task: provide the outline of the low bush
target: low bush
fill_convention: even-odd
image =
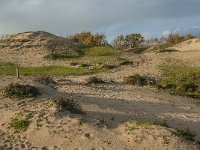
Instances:
[[[132,61],[127,60],[123,61],[121,64],[120,62],[120,66],[123,65],[121,66],[126,65],[133,65],[134,63]]]
[[[14,99],[12,98],[16,99],[15,98],[20,100],[21,99],[29,98],[34,97],[38,95],[39,95],[39,90],[38,92],[37,88],[34,87],[29,85],[22,85],[18,83],[14,84],[10,84],[7,88],[6,86],[5,92],[5,96]]]
[[[64,51],[66,52],[52,53],[50,54],[45,56],[44,58],[50,60],[60,60],[70,58],[76,58],[81,56],[82,55],[81,52],[75,51],[74,52],[70,51]]]
[[[158,44],[152,48],[154,49],[152,50],[157,51],[164,50],[168,48],[173,46],[173,44],[167,43],[161,43],[163,44]]]
[[[56,107],[59,112],[62,111],[60,112],[65,111],[69,111],[74,114],[85,114],[80,105],[80,104],[77,103],[74,99],[70,98],[58,97],[60,98],[56,98],[52,101],[56,104]]]
[[[182,137],[187,140],[194,142],[195,140],[196,134],[189,129],[187,127],[186,129],[180,130],[181,129],[176,129],[176,130],[175,134]]]
[[[155,126],[159,126],[168,127],[168,125],[164,122],[165,123],[154,121],[138,121],[130,119],[130,120],[127,121],[128,129],[130,131],[137,129],[140,127]]]
[[[30,122],[22,115],[24,114],[19,113],[21,114],[19,114],[15,117],[11,119],[10,126],[12,128],[16,131],[14,132],[18,132],[25,131],[26,130]]]
[[[106,64],[102,66],[102,68],[107,70],[108,69],[114,69],[118,66],[112,65],[108,65]]]
[[[100,78],[96,77],[92,76],[94,77],[88,77],[90,78],[86,79],[86,83],[89,84],[101,84],[106,83]]]
[[[141,86],[150,85],[155,85],[156,84],[156,80],[154,78],[147,76],[142,76],[137,74],[135,75],[134,75],[127,77],[124,78],[124,82],[131,85],[137,85]]]
[[[176,94],[191,97],[196,98],[200,98],[200,69],[195,67],[179,66],[162,66],[161,68],[163,72],[163,76],[165,76],[157,82],[157,88],[165,90],[171,93],[172,94]]]

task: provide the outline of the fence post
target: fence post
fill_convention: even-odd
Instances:
[[[18,80],[19,78],[19,69],[20,68],[16,67],[16,74]]]

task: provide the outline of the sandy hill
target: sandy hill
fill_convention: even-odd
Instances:
[[[6,60],[10,62],[17,62],[22,65],[39,65],[44,63],[45,64],[46,63],[43,59],[44,56],[52,52],[63,50],[61,51],[72,51],[76,50],[79,45],[80,44],[76,43],[70,41],[66,39],[46,32],[40,31],[37,32],[27,32],[21,33],[14,35],[7,36],[0,39],[0,53],[1,51],[0,61],[2,61]],[[34,57],[34,61],[32,58],[30,62],[30,58]]]
[[[193,51],[200,50],[200,39],[198,38],[193,38],[195,39],[191,39],[183,42],[179,44],[169,48],[170,49],[174,49],[180,51]]]

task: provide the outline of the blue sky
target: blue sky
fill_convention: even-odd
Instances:
[[[191,32],[195,34],[200,34],[200,0],[0,0],[0,34],[9,34],[27,31],[31,31],[44,30],[55,34],[64,36],[68,34],[71,34],[83,31],[88,31],[106,33],[109,40],[120,34],[133,33],[141,33],[148,37],[153,36],[158,36],[163,34],[167,34],[171,32],[187,33]]]

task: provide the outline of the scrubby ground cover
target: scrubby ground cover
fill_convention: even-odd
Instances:
[[[103,69],[101,68],[91,68],[76,67],[58,66],[45,66],[41,67],[18,67],[20,75],[26,76],[37,75],[80,75],[93,73],[97,73],[103,71]],[[8,75],[12,76],[16,75],[16,65],[11,63],[1,63],[0,66],[0,73],[1,77],[2,75],[6,76]]]

